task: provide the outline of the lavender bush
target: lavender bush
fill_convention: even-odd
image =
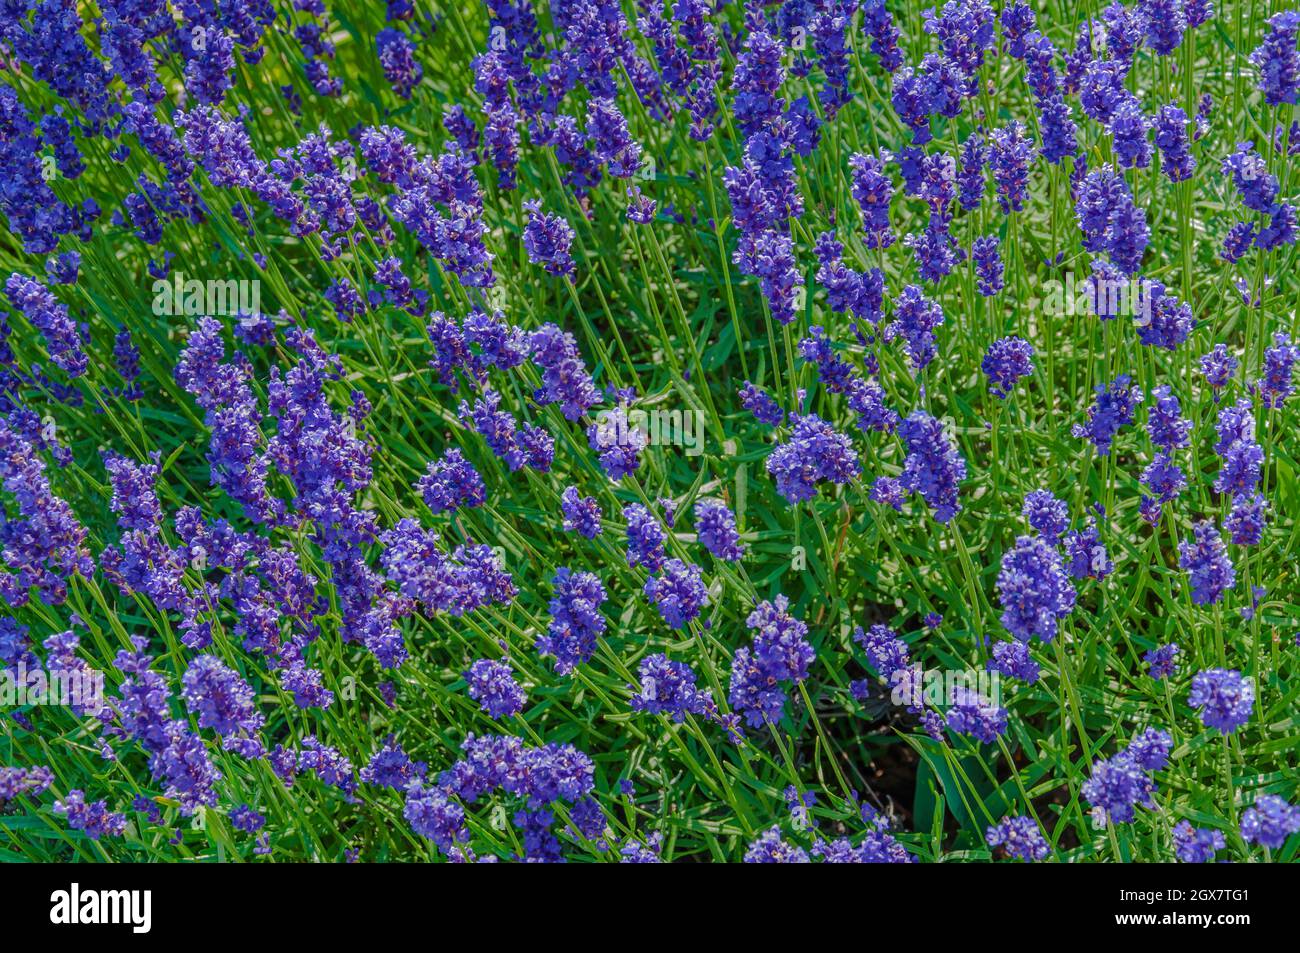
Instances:
[[[16,0],[0,10],[0,859],[64,860],[997,862],[1295,860],[1300,850],[1300,592],[1297,588],[1297,196],[1300,144],[1300,10],[1199,0],[1026,2],[871,0],[488,0],[475,4]]]

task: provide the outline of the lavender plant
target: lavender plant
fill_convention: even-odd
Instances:
[[[1300,853],[1300,591],[1297,587],[1297,190],[1300,186],[1300,10],[1192,0],[1025,2],[487,0],[483,3],[222,0],[221,4],[16,0],[0,9],[0,859],[39,860],[259,860],[884,862],[1295,861]]]

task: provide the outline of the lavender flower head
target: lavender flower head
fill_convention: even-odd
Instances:
[[[1259,87],[1264,93],[1268,105],[1295,104],[1300,87],[1300,54],[1297,50],[1297,36],[1300,32],[1300,13],[1289,10],[1276,14],[1267,21],[1269,29],[1262,43],[1250,55],[1249,60],[1260,72]]]
[[[366,767],[361,770],[360,779],[363,783],[392,788],[396,790],[404,790],[424,775],[427,768],[427,763],[412,761],[393,735],[389,735],[380,749],[371,758]]]
[[[1181,416],[1181,404],[1168,385],[1159,385],[1152,390],[1153,401],[1148,414],[1148,431],[1153,445],[1167,452],[1187,446],[1191,426],[1190,422]]]
[[[1217,851],[1223,849],[1226,843],[1224,836],[1220,831],[1207,829],[1195,828],[1185,819],[1174,826],[1172,833],[1177,859],[1185,863],[1211,863]]]
[[[852,481],[860,472],[857,454],[847,436],[836,431],[831,425],[815,415],[792,415],[793,428],[788,442],[778,447],[767,459],[766,468],[775,480],[777,491],[792,505],[816,496],[818,484],[824,482],[843,484]]]
[[[696,530],[699,541],[715,558],[726,561],[737,561],[744,557],[745,547],[739,541],[735,516],[725,504],[716,500],[703,500],[696,504]]]
[[[1067,503],[1058,499],[1048,490],[1035,490],[1026,495],[1021,513],[1033,528],[1039,532],[1049,542],[1056,543],[1064,532],[1069,528],[1069,513]]]
[[[635,692],[630,702],[632,710],[657,715],[665,715],[678,724],[683,722],[687,715],[708,715],[715,709],[710,693],[697,688],[695,672],[685,663],[672,661],[663,653],[646,656],[639,664],[639,685],[629,686],[629,690]]]
[[[1167,733],[1151,729],[1113,757],[1095,762],[1090,777],[1082,786],[1081,795],[1113,822],[1126,823],[1134,820],[1137,806],[1151,806],[1156,785],[1149,774],[1164,767],[1172,740]]]
[[[595,651],[597,640],[605,630],[606,621],[599,608],[608,596],[598,577],[588,572],[575,572],[564,566],[557,570],[553,580],[555,594],[549,604],[551,619],[546,633],[537,637],[536,648],[540,655],[554,657],[556,674],[567,675],[578,665],[587,661]]]
[[[780,426],[784,422],[785,412],[771,395],[747,381],[740,392],[741,405],[753,415],[757,420],[772,427]]]
[[[1289,835],[1300,832],[1300,807],[1291,805],[1278,796],[1265,794],[1260,796],[1254,805],[1243,812],[1240,827],[1242,838],[1248,843],[1254,843],[1273,850],[1282,848]]]
[[[997,581],[998,599],[1003,608],[1002,625],[1016,638],[1027,641],[1034,636],[1048,643],[1056,637],[1059,621],[1069,615],[1075,606],[1076,592],[1064,571],[1058,551],[1042,537],[1021,536],[1017,538],[1014,548],[1004,555]]]
[[[885,164],[876,158],[855,153],[849,160],[851,175],[851,192],[862,213],[866,247],[870,249],[882,249],[890,247],[896,241],[889,222],[889,208],[894,189],[893,183],[885,172]]]
[[[1007,711],[974,691],[961,685],[953,685],[946,720],[948,728],[956,733],[971,736],[984,743],[991,744],[1006,731],[1008,715]]]
[[[1089,439],[1102,457],[1109,454],[1113,440],[1120,428],[1133,423],[1135,409],[1144,399],[1143,393],[1137,386],[1131,386],[1131,378],[1126,375],[1121,375],[1108,385],[1098,385],[1096,389],[1097,399],[1087,410],[1088,420],[1087,425],[1075,425],[1071,430],[1075,437]]]
[[[595,422],[587,430],[588,444],[597,454],[602,469],[611,481],[618,481],[635,472],[640,466],[639,452],[646,446],[648,439],[644,433],[630,422],[625,406],[620,405],[609,410],[602,411]]]
[[[1090,518],[1088,525],[1080,529],[1069,531],[1062,540],[1066,570],[1073,579],[1084,579],[1088,578],[1101,579],[1109,575],[1114,567],[1094,520]]]
[[[1230,511],[1224,522],[1224,527],[1234,544],[1242,546],[1255,546],[1261,542],[1268,517],[1270,505],[1267,499],[1257,490],[1248,494],[1242,494],[1235,497]]]
[[[806,851],[796,845],[790,844],[782,839],[779,825],[775,825],[763,833],[749,846],[744,855],[743,862],[760,864],[785,863],[805,864],[811,861]]]
[[[1178,549],[1180,567],[1189,574],[1192,590],[1192,601],[1198,605],[1209,605],[1218,601],[1235,582],[1235,570],[1226,550],[1219,532],[1213,521],[1206,520],[1193,525],[1193,539],[1180,541]]]
[[[63,799],[55,801],[53,807],[54,813],[65,817],[70,829],[83,832],[90,840],[98,840],[104,836],[120,836],[126,831],[127,821],[125,814],[108,811],[105,800],[87,802],[83,790],[71,790]]]
[[[708,592],[701,578],[702,570],[698,565],[687,563],[674,557],[664,564],[659,575],[651,576],[644,585],[644,592],[651,604],[655,605],[666,623],[674,630],[682,629],[692,620],[696,618],[709,601]]]
[[[1187,703],[1192,707],[1199,709],[1202,721],[1207,727],[1215,729],[1224,734],[1231,734],[1248,722],[1254,708],[1255,692],[1253,682],[1236,670],[1216,668],[1199,672],[1194,676]]]
[[[729,698],[732,708],[743,715],[750,726],[759,727],[766,723],[774,724],[780,719],[787,696],[781,682],[803,682],[815,657],[813,648],[806,640],[807,626],[788,612],[788,598],[779,595],[774,602],[761,602],[746,620],[746,624],[755,634],[752,646],[738,648],[733,656]]]
[[[1178,670],[1177,659],[1181,651],[1177,643],[1167,643],[1145,653],[1143,659],[1148,664],[1151,677],[1158,680],[1166,679],[1175,676]]]
[[[1219,343],[1214,348],[1199,359],[1201,370],[1207,384],[1214,390],[1216,403],[1219,399],[1218,391],[1224,387],[1235,373],[1238,363],[1237,359],[1231,355],[1225,344]]]
[[[898,432],[906,444],[908,453],[899,481],[903,488],[921,495],[932,509],[934,517],[939,523],[946,523],[962,509],[957,497],[959,485],[967,474],[965,460],[947,437],[941,422],[918,409],[899,425]]]
[[[1173,182],[1185,181],[1194,174],[1197,164],[1190,152],[1187,130],[1188,122],[1186,114],[1177,104],[1169,103],[1159,109],[1154,119],[1155,141],[1162,157],[1161,170]]]
[[[1029,862],[1045,859],[1050,852],[1050,848],[1033,818],[1021,816],[1010,816],[989,827],[986,833],[986,842],[990,848],[1002,847],[1008,855]]]
[[[895,320],[886,328],[885,339],[891,341],[898,337],[903,337],[905,350],[914,369],[919,373],[938,355],[934,330],[945,322],[945,314],[939,306],[925,297],[916,285],[907,285],[895,302]]]
[[[440,460],[430,462],[425,473],[416,484],[416,488],[432,512],[437,514],[454,510],[462,506],[475,507],[482,505],[486,499],[486,491],[482,478],[458,449],[452,448],[447,451]]]
[[[1255,387],[1262,396],[1263,404],[1270,409],[1279,409],[1294,390],[1293,371],[1295,363],[1300,359],[1300,348],[1293,344],[1286,333],[1280,331],[1274,334],[1274,345],[1264,351],[1264,370],[1262,378],[1255,382]]]
[[[1000,240],[996,235],[979,236],[972,244],[971,255],[976,274],[978,290],[981,295],[988,297],[994,296],[1004,287],[1003,266],[999,252]]]
[[[643,504],[631,504],[624,509],[623,514],[627,524],[627,549],[626,556],[629,567],[643,566],[652,573],[659,571],[665,558],[664,549],[666,534],[659,522]]]
[[[1033,358],[1034,350],[1031,344],[1022,338],[1013,336],[995,340],[990,346],[982,361],[982,369],[989,380],[989,391],[1000,399],[1005,399],[1010,393],[1019,379],[1031,375],[1034,370]]]
[[[1027,643],[1017,640],[999,642],[994,645],[986,667],[990,672],[995,671],[1006,677],[1019,679],[1029,684],[1035,684],[1042,674],[1039,665],[1033,660]]]
[[[1033,157],[1033,143],[1024,135],[1024,125],[1013,119],[1007,126],[991,131],[988,164],[993,176],[1001,209],[1004,214],[1021,211],[1028,196],[1028,186],[1029,164]]]
[[[573,335],[562,331],[555,324],[546,324],[530,335],[528,344],[532,362],[542,369],[543,386],[535,392],[534,397],[541,405],[558,403],[566,420],[576,421],[600,400],[599,393],[582,359]]]
[[[591,497],[582,497],[575,485],[565,488],[561,496],[561,505],[563,517],[563,528],[565,532],[576,532],[588,539],[593,539],[601,533],[601,510],[597,501]]]
[[[527,702],[526,693],[515,679],[512,668],[504,662],[485,659],[478,659],[463,674],[468,686],[468,693],[492,719],[500,719],[518,714]]]
[[[253,690],[238,674],[215,655],[206,654],[195,657],[182,679],[182,694],[190,710],[196,715],[200,728],[210,728],[227,739],[227,748],[240,736],[255,736],[266,720],[257,710]],[[260,757],[262,753],[260,743],[254,743],[250,757]]]
[[[1122,176],[1109,166],[1088,173],[1078,190],[1076,211],[1085,249],[1092,252],[1106,251],[1114,265],[1127,275],[1136,275],[1150,237],[1150,231],[1144,211],[1135,204],[1132,194]]]
[[[1185,477],[1180,467],[1173,462],[1173,457],[1165,452],[1157,455],[1142,473],[1142,484],[1155,495],[1143,495],[1139,503],[1139,514],[1144,521],[1153,526],[1157,525],[1160,521],[1165,504],[1177,498],[1186,485]]]

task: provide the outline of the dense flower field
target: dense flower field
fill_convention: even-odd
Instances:
[[[783,862],[1294,860],[1300,849],[1300,681],[1295,366],[1300,13],[1279,2],[906,0],[487,0],[477,4],[300,0],[4,0],[0,19],[0,860],[720,861]]]

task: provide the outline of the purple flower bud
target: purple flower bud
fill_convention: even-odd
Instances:
[[[504,662],[480,659],[473,663],[463,675],[468,685],[468,693],[492,719],[500,719],[518,714],[527,702],[527,695],[521,686],[515,681],[511,667]]]
[[[1060,620],[1068,616],[1075,606],[1076,592],[1063,570],[1059,553],[1041,537],[1017,537],[1015,547],[1004,555],[997,583],[998,599],[1004,610],[1001,619],[1003,626],[1018,639],[1027,641],[1034,636],[1048,643],[1055,638]]]
[[[1207,727],[1213,728],[1224,734],[1230,734],[1248,722],[1254,707],[1255,693],[1252,681],[1234,670],[1216,668],[1198,672],[1194,677],[1187,704],[1199,710],[1202,721]]]
[[[997,824],[988,828],[986,834],[986,842],[990,848],[1001,847],[1011,856],[1028,862],[1045,859],[1050,854],[1050,848],[1039,829],[1037,824],[1031,817],[1013,816],[1004,818]]]

